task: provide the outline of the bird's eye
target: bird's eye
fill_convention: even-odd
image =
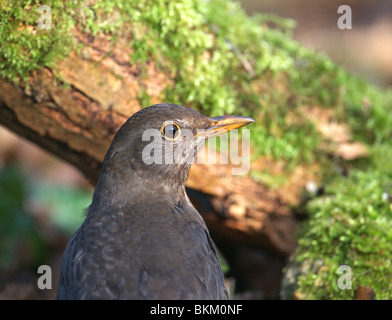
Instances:
[[[168,123],[166,122],[162,127],[161,132],[164,138],[168,140],[173,140],[177,139],[180,135],[180,128],[177,124],[172,122]]]

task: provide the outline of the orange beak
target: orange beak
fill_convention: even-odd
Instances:
[[[205,131],[196,134],[197,136],[201,136],[207,139],[230,131],[231,130],[236,129],[251,123],[255,122],[255,120],[249,117],[243,116],[236,116],[231,115],[227,116],[222,116],[214,117],[210,118],[211,124],[209,128]]]

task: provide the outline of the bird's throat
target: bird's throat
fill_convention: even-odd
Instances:
[[[187,197],[185,189],[185,182],[188,176],[190,165],[181,167],[181,170],[156,170],[152,170],[148,172],[139,172],[132,169],[120,174],[114,171],[104,168],[100,176],[95,189],[91,206],[100,211],[106,211],[129,206],[129,204],[133,204],[146,201],[151,198],[156,199],[160,199],[166,203],[170,203],[176,205],[186,202]]]

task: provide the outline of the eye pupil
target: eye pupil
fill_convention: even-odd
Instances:
[[[178,125],[174,124],[168,124],[164,126],[162,131],[166,138],[171,139],[176,139],[179,133],[179,129]]]

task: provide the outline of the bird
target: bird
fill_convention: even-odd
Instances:
[[[97,183],[83,223],[70,239],[64,252],[57,290],[57,299],[79,299],[180,300],[209,299],[213,300],[228,299],[228,294],[217,250],[202,217],[192,204],[186,193],[185,182],[197,151],[208,138],[254,122],[252,118],[241,116],[230,116],[208,117],[191,108],[175,104],[161,103],[142,109],[131,116],[117,131],[105,156]]]

